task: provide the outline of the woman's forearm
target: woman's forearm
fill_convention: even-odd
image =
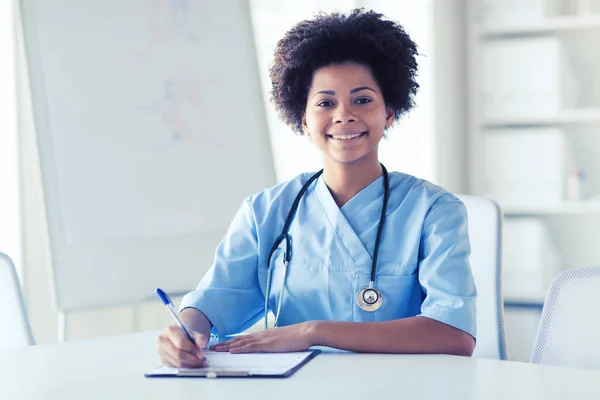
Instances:
[[[186,327],[205,336],[208,340],[210,336],[212,325],[206,315],[199,310],[195,308],[190,308],[183,309],[179,314],[180,318]]]
[[[468,356],[472,354],[475,342],[472,336],[456,328],[426,317],[413,317],[404,319],[382,322],[345,322],[323,321],[311,321],[310,335],[312,344],[359,352],[396,353],[426,353],[449,354]]]

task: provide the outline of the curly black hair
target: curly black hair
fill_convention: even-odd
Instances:
[[[414,106],[414,97],[419,86],[415,79],[417,72],[417,47],[401,25],[373,11],[366,11],[362,8],[346,13],[317,14],[313,19],[302,21],[289,30],[277,44],[270,72],[272,87],[271,98],[283,121],[297,133],[302,134],[302,116],[305,110],[314,71],[325,66],[347,62],[355,62],[369,68],[382,91],[386,106],[395,110],[395,121]]]

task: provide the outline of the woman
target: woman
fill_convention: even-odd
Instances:
[[[356,10],[350,13],[322,15],[295,25],[278,43],[271,72],[273,100],[283,120],[297,132],[309,136],[323,154],[323,172],[304,174],[246,199],[216,251],[214,262],[196,290],[183,297],[180,316],[193,333],[195,343],[189,342],[175,324],[159,336],[159,354],[166,365],[178,367],[203,367],[203,351],[212,329],[222,336],[240,332],[256,323],[269,310],[274,312],[277,327],[258,333],[240,336],[210,348],[234,353],[300,351],[316,344],[359,352],[471,354],[474,349],[476,292],[469,264],[470,249],[465,207],[454,195],[430,183],[402,173],[388,173],[378,159],[378,146],[386,130],[412,107],[416,90],[417,48],[401,26],[372,11]]]

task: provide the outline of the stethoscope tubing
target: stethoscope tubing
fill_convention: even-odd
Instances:
[[[267,318],[269,309],[268,305],[272,275],[271,260],[274,253],[284,239],[286,243],[286,248],[283,257],[284,270],[282,272],[282,276],[281,289],[275,317],[274,327],[277,327],[283,300],[284,287],[287,274],[288,265],[291,259],[291,239],[288,232],[298,208],[299,203],[309,186],[324,173],[322,169],[311,176],[307,182],[302,187],[296,197],[288,214],[281,233],[274,242],[269,254],[267,268],[267,274],[265,290],[265,296],[264,319],[265,329],[268,328]],[[382,236],[389,198],[389,175],[387,169],[381,164],[384,180],[384,195],[382,211],[379,222],[378,230],[374,247],[373,258],[369,286],[371,290],[374,284],[376,273],[376,268],[380,242]]]

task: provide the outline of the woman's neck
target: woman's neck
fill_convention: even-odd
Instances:
[[[383,174],[382,167],[376,157],[375,160],[361,160],[350,163],[343,163],[330,160],[325,160],[324,167],[323,178],[338,207],[341,207],[363,189]]]

